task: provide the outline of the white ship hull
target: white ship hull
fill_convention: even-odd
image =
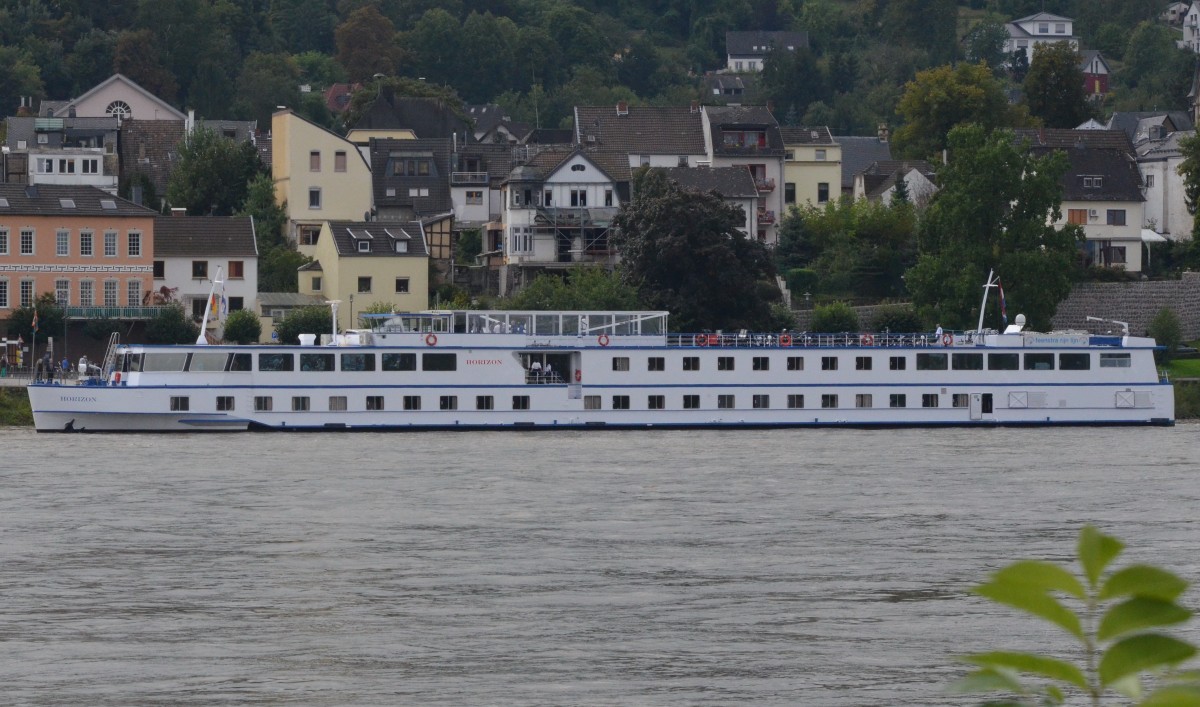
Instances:
[[[1151,339],[1080,334],[987,334],[944,337],[848,335],[668,335],[664,313],[456,313],[415,314],[373,331],[338,337],[336,346],[117,346],[101,375],[71,385],[32,384],[28,389],[38,431],[424,430],[746,427],[837,427],[1060,425],[1166,425],[1174,422],[1173,387],[1157,375]]]

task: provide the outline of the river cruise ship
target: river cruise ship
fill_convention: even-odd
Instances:
[[[306,338],[300,345],[124,345],[112,340],[106,360],[75,380],[31,384],[28,389],[37,431],[427,430],[1058,425],[1166,425],[1174,422],[1173,388],[1156,370],[1153,339],[1081,332],[1035,333],[1014,324],[1003,333],[987,331],[934,334],[748,332],[670,333],[667,312],[430,311],[376,316],[373,328]]]

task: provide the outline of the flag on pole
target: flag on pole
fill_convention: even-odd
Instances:
[[[1007,327],[1008,319],[1006,309],[1006,301],[1001,281],[997,278],[997,284],[999,289],[1000,307],[1003,325]]]
[[[32,331],[36,334],[39,330],[39,325],[38,312],[35,307],[34,314],[32,320]]]

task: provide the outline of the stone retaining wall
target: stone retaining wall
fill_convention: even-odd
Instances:
[[[872,324],[881,309],[897,306],[895,303],[886,305],[877,305],[855,306],[850,307],[858,314],[860,331],[873,331]],[[808,331],[811,327],[811,322],[814,309],[794,309],[793,313],[796,320],[796,330],[801,331]]]
[[[1089,283],[1076,285],[1069,297],[1059,305],[1053,324],[1056,329],[1071,329],[1101,332],[1113,329],[1112,325],[1086,321],[1087,315],[1127,322],[1132,335],[1144,335],[1153,317],[1163,308],[1170,308],[1178,316],[1184,340],[1200,339],[1200,273],[1187,272],[1179,280],[1130,282],[1126,283]],[[1010,311],[1010,316],[1015,316],[1015,312]]]

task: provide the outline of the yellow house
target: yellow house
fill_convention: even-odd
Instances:
[[[272,173],[274,178],[276,202],[285,206],[288,219],[288,235],[297,245],[300,252],[311,257],[315,255],[322,224],[327,221],[361,221],[370,213],[372,206],[372,183],[369,163],[353,143],[297,115],[290,109],[283,109],[272,115]]]
[[[386,222],[337,221],[323,223],[314,251],[314,261],[299,268],[299,290],[301,294],[320,296],[328,300],[340,300],[337,329],[358,328],[356,316],[373,305],[385,303],[397,311],[421,311],[428,308],[429,275],[428,245],[424,228],[420,222]]]
[[[840,195],[841,187],[841,147],[834,140],[827,126],[779,126],[784,144],[784,207],[813,205],[820,206]]]

